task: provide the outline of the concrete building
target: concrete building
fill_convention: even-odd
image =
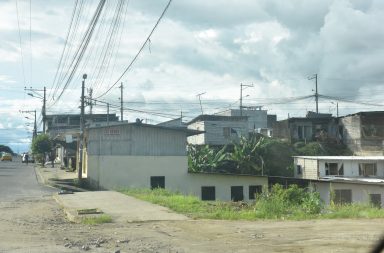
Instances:
[[[356,202],[367,203],[371,202],[375,204],[383,207],[384,199],[384,156],[295,156],[294,161],[295,169],[293,177],[312,181],[310,182],[320,194],[322,199],[329,204],[332,196],[332,190],[334,193],[334,197],[333,201],[337,203],[349,203]]]
[[[340,118],[340,129],[339,131],[345,145],[357,155],[383,155],[384,147],[384,111],[376,111],[372,112],[361,112],[345,116]]]
[[[246,116],[230,116],[208,115],[200,115],[187,123],[188,129],[190,129],[202,131],[202,133],[192,136],[188,137],[188,143],[195,145],[225,145],[230,144],[239,140],[240,136],[248,136],[248,132],[247,128],[248,122]]]
[[[282,139],[287,140],[292,142],[301,141],[310,141],[330,139],[340,142],[341,139],[338,133],[338,120],[330,115],[328,114],[315,116],[310,113],[305,117],[296,117],[276,122],[273,127],[273,137]]]
[[[56,159],[60,164],[63,167],[74,169],[77,167],[77,160],[78,142],[80,134],[80,114],[56,114],[52,115],[46,115],[47,133],[56,143],[55,151]],[[109,122],[111,123],[116,122],[120,119],[114,114],[86,114],[85,117],[85,127],[89,126],[92,124],[101,124]]]
[[[247,126],[248,132],[260,132],[260,129],[267,129],[268,127],[268,121],[267,110],[262,110],[262,106],[258,106],[254,107],[244,107],[242,110],[238,109],[230,109],[226,111],[222,112],[216,115],[227,116],[244,116],[248,117],[248,122]]]
[[[84,167],[84,171],[91,185],[100,189],[145,188],[154,188],[159,187],[188,194],[193,194],[205,200],[247,200],[252,199],[255,193],[268,183],[267,177],[257,176],[221,174],[193,173],[188,173],[188,160],[186,152],[186,137],[199,133],[198,131],[182,128],[174,128],[143,124],[132,123],[118,125],[89,128],[86,133],[86,153]]]

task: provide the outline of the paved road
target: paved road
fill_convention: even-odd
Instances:
[[[53,188],[40,185],[37,180],[34,168],[34,164],[25,165],[19,160],[10,162],[6,161],[0,161],[0,201],[13,201],[19,199],[33,197],[38,197],[46,195],[51,194],[57,190]]]

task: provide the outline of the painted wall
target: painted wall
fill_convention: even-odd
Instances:
[[[294,173],[294,177],[298,178],[309,179],[318,179],[318,161],[315,159],[308,159],[295,157],[294,160],[294,166],[295,164]],[[300,165],[301,167],[301,174],[298,173],[298,171],[297,166]]]
[[[294,157],[294,162],[295,166],[294,175],[296,178],[311,179],[318,179],[324,177],[331,176],[326,174],[326,170],[325,165],[327,163],[334,163],[343,164],[343,172],[344,172],[343,176],[346,177],[362,178],[364,177],[359,175],[359,163],[377,163],[377,175],[374,177],[379,177],[384,178],[384,161],[380,160],[342,160],[338,159],[326,160],[318,160],[314,159]],[[301,165],[302,169],[302,174],[297,174],[297,165]]]
[[[193,136],[188,137],[188,143],[196,145],[201,145],[205,144],[212,145],[225,145],[234,142],[238,141],[240,135],[247,136],[248,134],[247,125],[247,121],[234,120],[232,121],[226,120],[228,121],[221,121],[217,120],[213,121],[205,120],[207,121],[198,121],[190,124],[188,127],[190,129],[205,131],[205,133]],[[238,133],[232,133],[232,136],[224,136],[224,128],[231,128]]]
[[[350,183],[322,182],[312,182],[315,188],[320,194],[321,199],[325,202],[326,206],[330,204],[330,194],[332,190],[349,189],[352,191],[352,202],[361,203],[369,203],[369,194],[381,194],[381,207],[384,207],[384,185],[379,185],[357,184]]]
[[[268,123],[267,110],[255,110],[243,109],[240,113],[240,109],[232,109],[228,110],[218,114],[218,115],[231,116],[240,116],[240,115],[244,116],[248,116],[248,122],[247,127],[249,132],[254,130],[255,129],[264,128],[268,128]]]
[[[179,191],[185,194],[192,194],[201,197],[201,186],[216,186],[216,199],[229,201],[231,198],[231,186],[243,186],[244,199],[249,200],[248,189],[250,185],[258,185],[267,186],[268,182],[267,177],[226,175],[208,174],[192,174],[187,172],[187,157],[175,156],[88,156],[88,179],[93,186],[99,187],[105,189],[138,188],[150,188],[150,176],[165,176],[165,188],[174,191]]]

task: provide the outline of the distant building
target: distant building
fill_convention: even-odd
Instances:
[[[51,156],[55,154],[57,162],[60,162],[61,166],[72,169],[75,169],[77,166],[77,159],[78,143],[80,132],[80,114],[56,114],[52,115],[47,115],[46,118],[47,129],[46,132],[57,144],[55,148],[56,149]],[[85,126],[105,124],[110,123],[116,122],[120,119],[114,114],[85,114]]]
[[[333,139],[336,141],[341,141],[338,132],[338,120],[330,114],[317,114],[309,112],[306,117],[298,117],[290,118],[285,120],[277,121],[273,126],[273,137],[287,140],[292,142],[301,141],[313,141],[323,139]]]
[[[340,128],[339,132],[343,140],[343,143],[347,145],[349,149],[353,151],[357,155],[383,155],[384,145],[384,111],[374,111],[372,112],[361,112],[345,116],[340,118]]]
[[[248,136],[248,127],[247,129],[248,121],[247,122],[248,117],[244,116],[232,116],[210,115],[200,115],[187,123],[188,129],[190,129],[202,131],[202,133],[192,136],[188,137],[188,143],[196,145],[224,145],[229,144],[233,142],[237,142],[241,136]]]
[[[238,109],[230,109],[226,111],[222,112],[216,115],[227,116],[245,116],[249,119],[248,120],[247,126],[248,132],[258,132],[259,129],[267,129],[268,127],[268,121],[267,110],[262,110],[262,106],[257,106],[253,107],[244,107],[242,110]]]

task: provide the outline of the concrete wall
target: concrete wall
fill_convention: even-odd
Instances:
[[[320,194],[321,199],[325,202],[326,206],[330,204],[330,194],[332,190],[349,189],[352,191],[352,202],[361,203],[369,203],[370,199],[369,198],[369,194],[381,194],[381,207],[384,207],[384,185],[378,185],[356,184],[351,183],[319,182],[312,182],[312,184],[315,188]]]
[[[88,156],[88,164],[89,168],[88,175],[88,179],[93,186],[99,187],[105,189],[138,188],[150,188],[150,176],[165,176],[165,188],[174,191],[179,191],[185,194],[192,194],[201,197],[201,186],[215,186],[216,195],[216,199],[227,201],[231,200],[231,186],[243,186],[244,196],[245,200],[249,200],[248,191],[249,185],[258,185],[267,186],[268,182],[267,177],[226,175],[208,174],[195,174],[187,172],[187,157],[175,156]]]
[[[298,178],[309,179],[318,179],[318,161],[315,159],[308,159],[295,157],[294,160],[294,166],[295,164],[294,173],[294,177]],[[301,166],[301,174],[298,174],[297,164]]]
[[[186,133],[182,131],[178,131],[159,127],[154,127],[137,124],[127,124],[123,125],[119,125],[99,128],[91,128],[88,133],[87,139],[88,145],[88,155],[99,155],[103,156],[108,155],[136,155],[175,156],[186,156]]]
[[[330,160],[326,161],[320,160],[319,163],[319,171],[320,177],[322,177],[327,176],[325,170],[325,163],[336,163],[343,164],[344,176],[347,177],[361,177],[359,174],[359,164],[362,163],[376,163],[377,165],[377,177],[384,177],[384,161],[366,160],[340,160],[334,159],[336,160]]]
[[[320,160],[305,158],[301,158],[295,157],[294,160],[295,168],[294,173],[294,177],[298,178],[309,179],[318,179],[324,177],[331,176],[326,174],[326,170],[325,165],[327,163],[338,163],[339,165],[343,164],[343,170],[344,174],[340,176],[358,178],[363,178],[359,174],[359,163],[377,163],[377,175],[374,177],[379,177],[384,178],[384,161],[379,160],[342,160],[338,159],[326,160]],[[302,174],[297,174],[297,165],[301,165],[302,169]]]
[[[190,129],[205,131],[205,133],[193,136],[188,137],[188,143],[196,145],[201,145],[205,144],[212,145],[224,145],[229,144],[238,141],[240,135],[246,136],[248,135],[247,126],[247,122],[238,120],[228,121],[230,120],[222,121],[217,120],[213,121],[210,121],[198,121],[191,124],[187,127]],[[224,128],[234,129],[237,133],[233,133],[229,136],[224,136]]]
[[[240,109],[230,109],[232,110],[225,111],[219,114],[219,115],[230,116],[240,116],[242,113],[242,116],[248,116],[248,126],[247,124],[248,131],[253,131],[253,129],[266,128],[268,128],[268,125],[267,110],[255,110],[243,109],[241,113],[240,114]]]

